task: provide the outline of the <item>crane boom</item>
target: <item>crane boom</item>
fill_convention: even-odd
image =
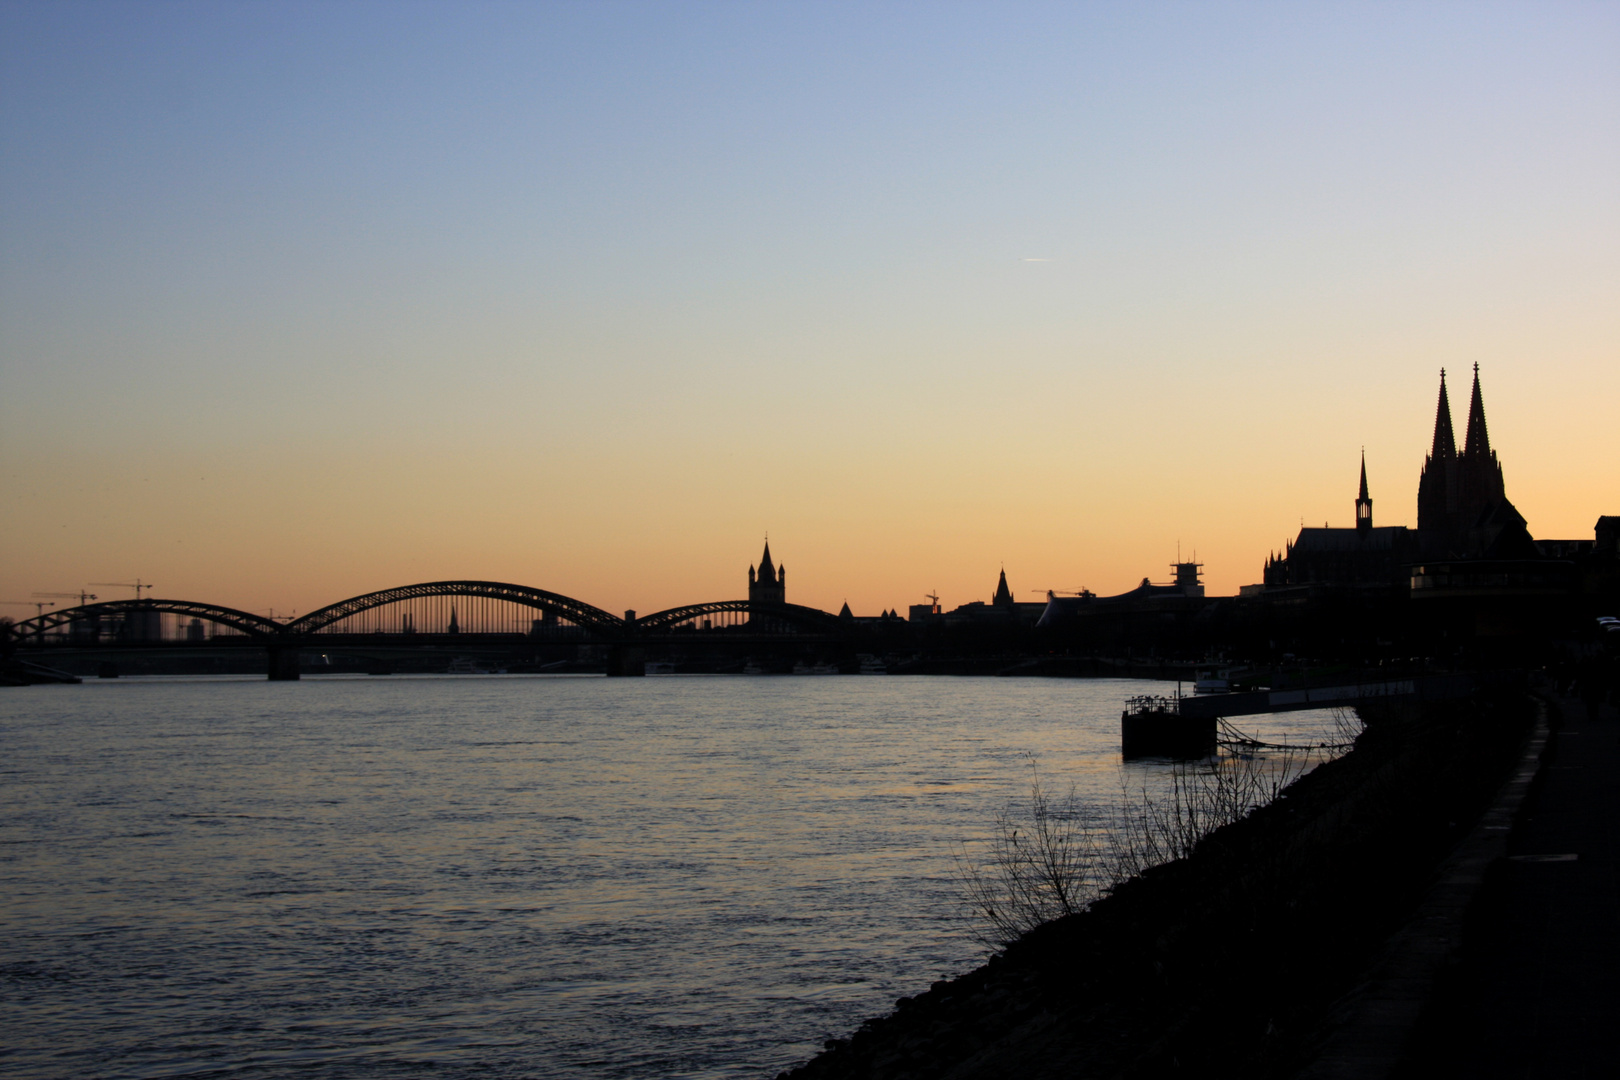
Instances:
[[[98,586],[128,588],[133,588],[136,592],[136,600],[141,599],[141,594],[143,590],[151,590],[155,587],[150,583],[145,583],[138,577],[134,583],[118,583],[96,582],[88,583],[91,585]]]

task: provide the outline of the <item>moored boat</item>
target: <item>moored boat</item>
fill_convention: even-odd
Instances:
[[[1121,722],[1121,743],[1123,756],[1128,759],[1155,756],[1185,759],[1206,757],[1215,751],[1216,743],[1216,723],[1214,718],[1194,718],[1181,715],[1179,698],[1145,695],[1129,698]]]

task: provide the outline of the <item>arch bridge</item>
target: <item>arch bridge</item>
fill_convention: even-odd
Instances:
[[[611,634],[623,630],[624,620],[596,607],[564,595],[526,586],[495,582],[459,580],[423,583],[382,590],[347,599],[292,620],[284,625],[285,632],[295,634],[330,632],[339,623],[373,610],[414,600],[454,598],[495,601],[540,611],[545,616],[567,621],[571,625]]]
[[[66,632],[70,638],[100,638],[104,627],[120,641],[139,640],[139,635],[150,632],[149,640],[159,639],[151,616],[171,615],[200,620],[226,628],[234,635],[258,639],[272,639],[283,630],[283,623],[238,609],[190,601],[147,598],[138,600],[109,601],[82,605],[46,613],[14,623],[11,629],[12,640],[25,644],[31,640],[42,643],[48,638]]]
[[[401,586],[351,597],[296,618],[278,619],[219,605],[157,598],[101,602],[53,611],[11,625],[6,648],[64,648],[252,647],[266,650],[271,679],[297,679],[299,650],[343,646],[448,646],[479,643],[569,642],[610,648],[609,672],[640,673],[636,659],[648,643],[703,640],[737,643],[766,639],[832,640],[846,629],[835,615],[803,605],[732,600],[685,605],[636,618],[632,611],[621,617],[566,595],[512,583],[452,579]]]
[[[821,610],[800,605],[742,600],[730,600],[688,605],[669,609],[635,619],[634,628],[643,634],[688,634],[696,632],[746,631],[766,635],[836,635],[842,628],[837,617]]]

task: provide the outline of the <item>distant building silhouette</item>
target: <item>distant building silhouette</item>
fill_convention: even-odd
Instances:
[[[1408,566],[1417,555],[1417,544],[1411,530],[1404,526],[1374,527],[1364,453],[1361,464],[1359,492],[1355,501],[1355,528],[1302,527],[1296,539],[1288,543],[1282,553],[1269,556],[1263,572],[1264,590],[1309,586],[1342,587],[1361,589],[1404,589]]]
[[[1611,559],[1620,558],[1620,516],[1607,515],[1599,517],[1594,527],[1595,536],[1594,549],[1596,554]]]
[[[973,601],[940,615],[937,604],[930,608],[915,604],[911,609],[911,622],[926,621],[936,617],[946,625],[991,623],[1001,625],[1016,623],[1033,625],[1045,610],[1045,603],[1020,603],[1015,600],[1003,568],[999,575],[998,582],[990,602]]]
[[[943,616],[943,610],[936,594],[927,594],[930,604],[915,604],[909,606],[909,616],[908,621],[915,624],[927,624],[939,622]]]
[[[903,622],[897,611],[889,609],[883,609],[878,616],[855,616],[845,600],[838,614],[839,620],[847,626],[876,626]]]
[[[750,602],[785,603],[785,565],[779,568],[774,565],[767,538],[757,574],[754,566],[750,566],[748,574],[748,598]]]
[[[1205,586],[1201,582],[1202,562],[1178,562],[1170,564],[1176,575],[1171,583],[1155,584],[1146,576],[1134,590],[1111,596],[1099,596],[1086,589],[1074,596],[1060,596],[1049,590],[1045,605],[1028,605],[1042,608],[1037,626],[1049,628],[1071,626],[1088,621],[1114,627],[1114,633],[1124,634],[1130,620],[1143,621],[1194,615],[1206,606]]]
[[[1006,578],[1004,568],[1000,573],[998,584],[991,603],[997,607],[1012,607],[1015,602],[1011,594]]]

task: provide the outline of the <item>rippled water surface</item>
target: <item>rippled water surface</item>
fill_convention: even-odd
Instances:
[[[35,1077],[293,1076],[768,1077],[905,995],[982,960],[951,879],[951,856],[1028,785],[1030,753],[1046,776],[1104,803],[1118,799],[1124,767],[1133,785],[1153,784],[1164,765],[1120,765],[1117,737],[1123,699],[1164,685],[1123,680],[808,677],[578,678],[445,676],[303,680],[137,679],[0,690],[0,1074]],[[1245,726],[1272,734],[1322,726],[1320,714],[1297,714]]]

